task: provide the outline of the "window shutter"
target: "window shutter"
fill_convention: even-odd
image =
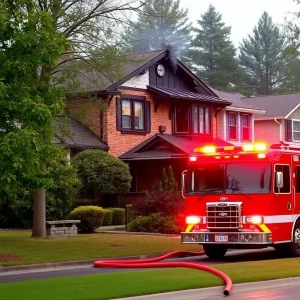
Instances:
[[[118,96],[116,99],[116,126],[117,130],[122,130],[122,105],[121,100]]]
[[[151,108],[150,101],[146,101],[145,104],[145,128],[146,132],[150,133],[151,131]]]
[[[226,112],[226,140],[228,141],[230,137],[229,128],[229,112]]]
[[[289,142],[292,141],[292,120],[285,120],[285,140]]]

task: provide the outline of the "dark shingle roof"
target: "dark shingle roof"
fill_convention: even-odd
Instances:
[[[119,156],[118,158],[124,160],[143,160],[155,159],[162,158],[160,159],[175,158],[185,158],[193,154],[194,149],[200,146],[205,144],[212,143],[218,146],[222,146],[231,145],[231,144],[227,142],[220,139],[209,138],[189,137],[194,139],[183,138],[169,134],[156,134],[151,137],[129,150]],[[154,147],[159,144],[164,144],[165,147]]]
[[[153,92],[157,93],[165,97],[166,97],[189,100],[197,100],[206,101],[212,103],[216,103],[225,105],[229,105],[232,103],[214,96],[201,94],[202,93],[193,92],[171,88],[164,87],[148,86],[148,89]]]
[[[55,136],[53,140],[53,144],[60,144],[67,148],[93,149],[109,150],[108,145],[100,140],[98,136],[91,131],[85,126],[79,122],[74,120],[61,117],[57,117],[55,124]]]
[[[211,89],[221,98],[229,101],[233,104],[230,107],[249,109],[256,110],[262,112],[263,110],[260,106],[255,104],[249,103],[244,99],[248,97],[246,97],[240,93],[232,92],[219,91],[212,88]]]
[[[294,110],[300,103],[300,93],[293,93],[295,94],[272,95],[264,96],[248,97],[243,100],[252,105],[259,106],[267,112],[263,115],[256,116],[256,119],[261,119],[277,117],[278,118],[284,118]]]

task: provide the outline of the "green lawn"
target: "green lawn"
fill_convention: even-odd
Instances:
[[[31,264],[80,260],[129,256],[142,255],[159,254],[177,250],[201,250],[200,246],[192,245],[182,245],[179,238],[160,236],[117,234],[96,233],[94,234],[82,234],[72,237],[63,237],[40,239],[34,239],[30,238],[31,232],[27,231],[0,231],[0,266],[24,265]]]
[[[26,281],[18,283],[0,284],[0,299],[29,300],[37,299],[50,300],[94,300],[118,298],[155,293],[223,285],[222,280],[217,277],[206,272],[192,269],[172,268],[174,269],[164,269],[132,272],[82,276],[69,278],[58,278],[34,281]],[[299,264],[299,258],[291,258],[287,259],[283,259],[225,264],[212,266],[224,272],[231,277],[234,283],[238,283],[291,277],[300,276],[300,269],[295,267]],[[222,289],[220,289],[220,294],[222,293]]]

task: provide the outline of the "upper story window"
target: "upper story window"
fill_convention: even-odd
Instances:
[[[211,111],[210,107],[202,105],[194,105],[190,106],[185,104],[177,104],[175,108],[175,133],[192,134],[211,134]]]
[[[132,132],[143,133],[151,131],[150,127],[150,102],[146,101],[146,97],[130,95],[122,95],[122,97],[117,99],[117,130],[121,130],[123,132]]]
[[[243,113],[235,112],[227,112],[226,116],[227,132],[227,140],[238,141],[251,141],[252,132],[251,129],[251,116],[252,115]]]
[[[300,121],[298,120],[294,120],[292,121],[293,123],[293,141],[300,141]]]
[[[211,132],[211,114],[210,107],[198,105],[193,105],[192,110],[192,115],[193,133],[208,134],[212,133]]]

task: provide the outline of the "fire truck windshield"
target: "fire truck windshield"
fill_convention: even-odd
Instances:
[[[230,194],[266,194],[270,192],[271,174],[271,164],[267,162],[257,162],[253,163],[239,163],[217,164],[206,164],[194,166],[189,170],[189,193],[192,194],[223,194],[221,193]]]

